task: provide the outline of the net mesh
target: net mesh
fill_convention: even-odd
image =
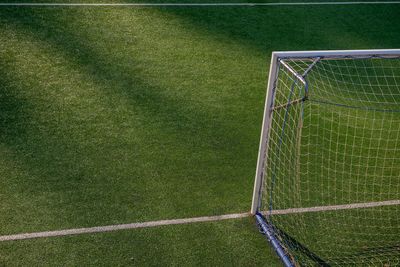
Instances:
[[[400,266],[400,79],[400,57],[386,57],[348,58],[297,58],[280,60],[273,90],[273,103],[271,109],[271,122],[265,158],[265,164],[260,208],[266,215],[275,230],[277,237],[294,262],[299,266],[336,265],[367,266]],[[319,212],[310,212],[316,207]],[[293,212],[278,212],[289,209]],[[300,207],[302,212],[295,212]]]

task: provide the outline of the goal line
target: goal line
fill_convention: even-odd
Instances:
[[[189,218],[153,221],[134,223],[92,227],[86,228],[79,228],[60,230],[40,232],[26,233],[7,235],[0,236],[0,242],[5,241],[11,241],[37,238],[41,238],[74,235],[94,233],[108,232],[122,230],[153,227],[162,226],[206,222],[218,221],[242,218],[253,216],[249,213],[237,213],[235,214],[230,214],[215,216],[209,216]],[[387,206],[400,205],[400,200],[390,200],[387,201],[359,203],[347,204],[343,205],[321,206],[302,208],[293,208],[281,210],[273,210],[271,215],[280,215],[300,213],[332,211],[340,210],[369,208]]]
[[[51,7],[74,6],[99,6],[130,7],[196,7],[221,7],[228,6],[235,7],[233,6],[244,7],[269,6],[300,6],[323,5],[368,5],[375,4],[373,5],[392,4],[400,4],[400,1],[346,1],[336,2],[330,1],[332,2],[282,2],[260,3],[248,3],[244,2],[240,3],[229,2],[213,3],[45,3],[47,2],[39,3],[30,3],[26,2],[14,3],[0,3],[0,7],[3,6],[36,6],[40,7],[47,6]]]

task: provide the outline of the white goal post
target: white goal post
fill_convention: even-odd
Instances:
[[[306,259],[323,266],[338,263],[357,264],[363,263],[395,264],[400,263],[400,238],[395,237],[400,233],[399,214],[392,217],[388,213],[399,212],[400,196],[400,148],[400,92],[400,49],[379,49],[375,50],[348,50],[273,52],[271,59],[251,209],[251,214],[255,215],[262,230],[286,266],[304,265],[303,257],[296,254],[304,253]],[[369,232],[387,226],[391,232],[386,239],[390,241],[373,244],[370,237],[344,249],[346,255],[330,254],[317,247],[326,242],[334,242],[339,245],[341,241],[366,236]],[[346,235],[336,234],[336,239],[324,240],[317,234],[311,237],[303,232],[311,220],[321,227],[322,222],[333,224],[341,221]],[[360,222],[361,231],[347,229],[347,220],[361,219],[370,215],[373,223]],[[322,177],[328,177],[315,190],[310,189]],[[321,239],[321,244],[312,243],[303,245],[313,239]],[[308,215],[298,215],[311,212],[319,213],[312,218]],[[290,224],[282,221],[284,216],[289,219]],[[392,257],[385,262],[385,253]],[[376,230],[376,235],[383,234]],[[374,252],[367,252],[367,247]],[[361,216],[360,209],[364,210]]]

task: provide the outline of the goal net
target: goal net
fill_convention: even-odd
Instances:
[[[283,52],[273,52],[254,192],[252,211],[266,236],[286,266],[400,266],[400,50],[363,50],[357,51]]]

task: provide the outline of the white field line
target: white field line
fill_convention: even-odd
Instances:
[[[340,205],[320,206],[304,208],[292,208],[281,210],[272,210],[271,215],[281,215],[301,213],[316,212],[320,212],[342,210],[352,209],[369,208],[377,207],[386,206],[400,205],[400,200],[391,200],[387,201],[373,202],[361,203],[357,203]],[[263,212],[263,214],[267,215],[271,214],[268,212]]]
[[[37,238],[49,237],[62,236],[82,234],[106,232],[122,230],[129,229],[144,228],[160,226],[169,225],[173,225],[193,223],[200,222],[207,222],[241,218],[247,217],[251,216],[250,213],[242,213],[238,214],[231,214],[215,216],[200,217],[180,219],[164,220],[143,222],[139,223],[123,224],[104,226],[85,228],[70,229],[51,231],[19,234],[9,235],[0,236],[0,241],[7,241]]]
[[[240,6],[246,7],[259,6],[300,6],[323,5],[369,5],[373,4],[377,5],[388,4],[400,4],[400,1],[349,1],[335,2],[286,2],[264,3],[231,3],[227,2],[215,3],[44,3],[28,3],[24,2],[18,3],[0,3],[0,7],[3,6],[36,6],[40,7],[47,6],[53,7],[72,6],[98,6],[133,7],[205,7]]]
[[[236,214],[231,214],[215,216],[211,216],[190,218],[153,221],[127,224],[123,224],[104,226],[85,228],[68,229],[62,230],[17,234],[0,236],[0,241],[10,241],[27,239],[74,235],[83,234],[107,232],[130,229],[154,227],[160,226],[171,225],[185,224],[201,222],[205,222],[218,221],[231,219],[244,218],[252,215],[249,213],[240,213]],[[321,206],[304,208],[295,208],[280,210],[275,210],[271,213],[274,215],[279,215],[301,213],[311,212],[330,211],[363,208],[368,208],[384,206],[400,205],[400,200],[391,200],[387,201],[362,203],[347,204],[345,205]]]

